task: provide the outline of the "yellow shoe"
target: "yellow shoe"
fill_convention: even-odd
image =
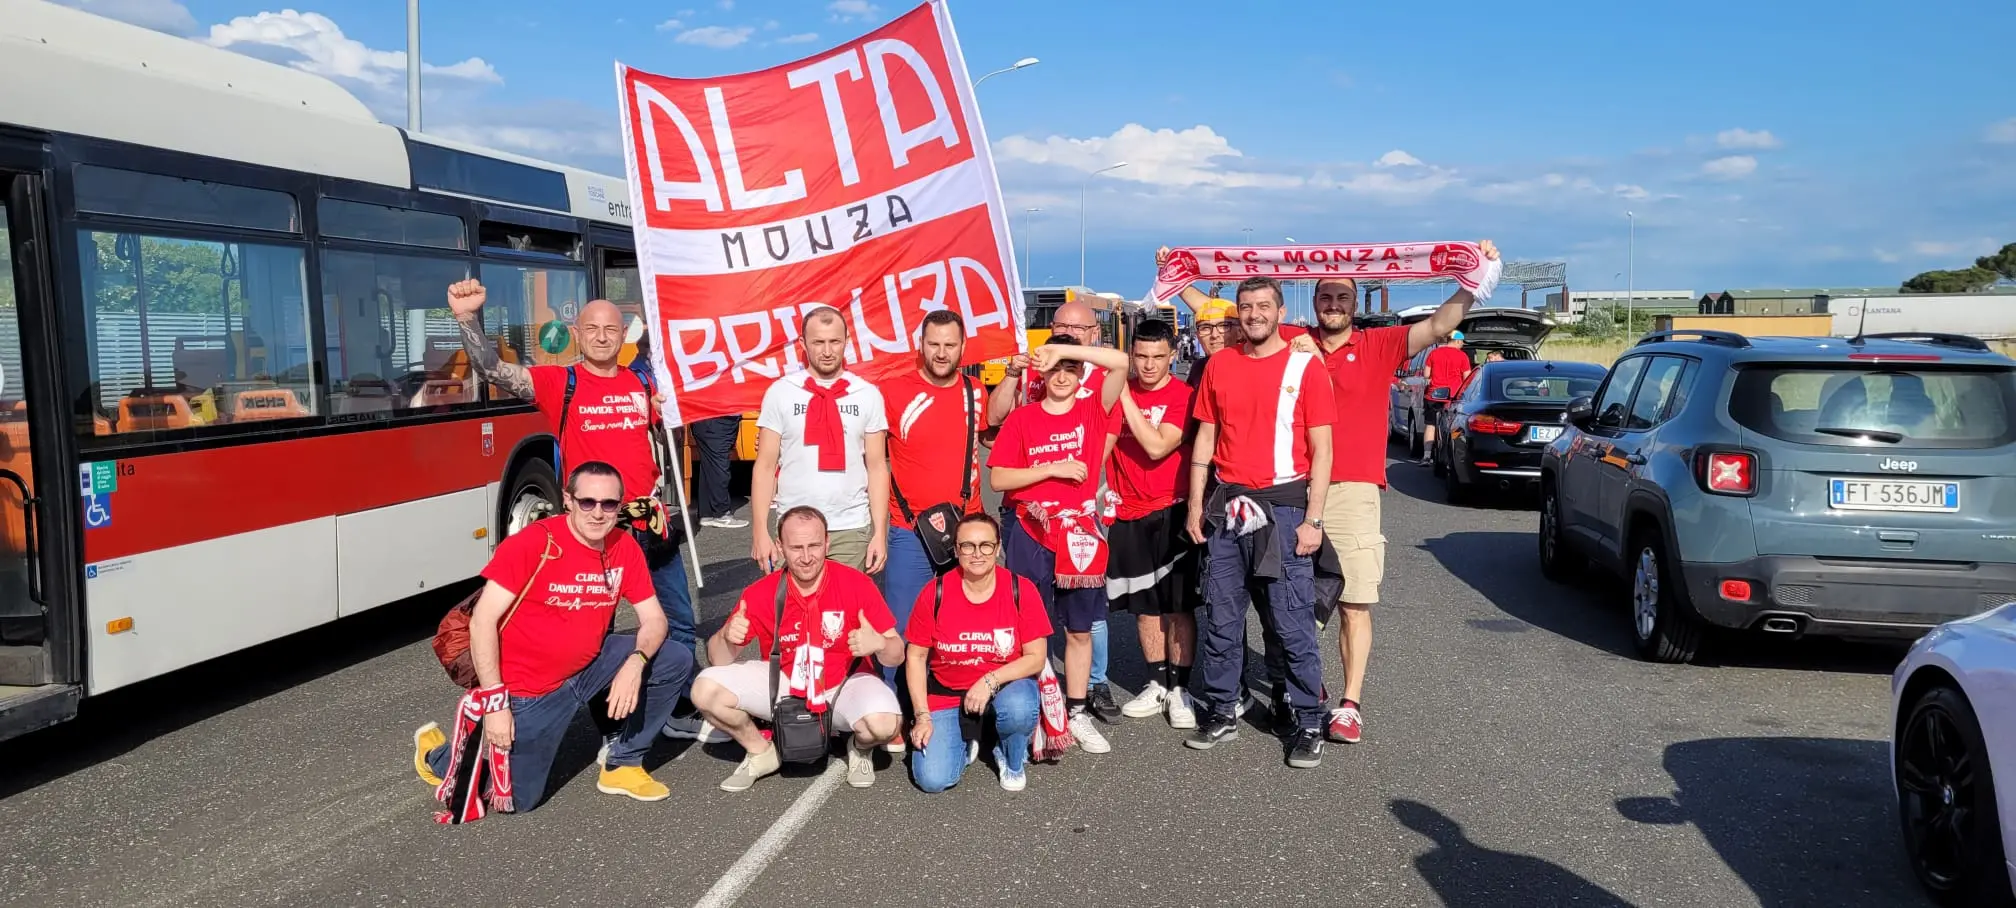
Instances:
[[[609,767],[601,769],[597,787],[603,793],[624,795],[636,800],[650,802],[659,801],[669,797],[669,788],[653,779],[641,766]]]
[[[416,730],[414,734],[415,753],[414,758],[414,766],[420,779],[431,787],[439,787],[443,780],[432,771],[427,761],[427,754],[447,743],[446,736],[437,723],[429,722]]]

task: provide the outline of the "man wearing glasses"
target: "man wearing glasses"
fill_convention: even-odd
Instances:
[[[1043,381],[1031,367],[1028,355],[1018,355],[1012,361],[1002,382],[995,388],[988,405],[988,425],[999,427],[1015,407],[1039,404],[1044,396]],[[1109,639],[1107,620],[1098,620],[1091,628],[1093,648],[1087,711],[1104,723],[1114,724],[1123,714],[1108,687]],[[1075,299],[1056,309],[1049,327],[1053,336],[1067,338],[1082,346],[1101,347],[1104,335],[1094,312],[1086,303]],[[1109,371],[1094,363],[1081,363],[1078,397],[1082,399],[1094,398],[1102,393]]]

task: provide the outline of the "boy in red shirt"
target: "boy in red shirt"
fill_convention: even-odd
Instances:
[[[695,679],[691,698],[705,716],[744,747],[745,757],[720,787],[731,792],[747,791],[757,780],[782,768],[775,747],[750,720],[772,718],[771,684],[775,675],[776,698],[802,697],[814,712],[832,710],[832,730],[851,732],[847,777],[850,785],[863,789],[874,784],[872,749],[890,742],[900,730],[901,712],[894,693],[875,668],[902,665],[904,650],[894,619],[875,584],[863,572],[827,558],[827,525],[820,509],[804,504],[786,511],[779,519],[778,540],[786,567],[755,582],[745,591],[728,620],[707,642],[710,666]],[[735,656],[753,640],[758,658],[737,662]],[[776,670],[769,661],[773,648],[782,646]],[[779,588],[784,591],[780,617]]]
[[[670,792],[642,769],[642,759],[687,683],[693,664],[691,651],[666,643],[666,618],[655,600],[643,551],[628,534],[615,531],[624,488],[616,467],[593,460],[577,466],[566,481],[567,514],[542,520],[502,541],[483,573],[487,583],[471,614],[469,651],[480,689],[500,688],[508,694],[509,707],[482,716],[483,735],[493,748],[506,752],[517,813],[532,810],[542,801],[552,764],[567,729],[581,709],[600,695],[607,695],[607,716],[620,724],[620,733],[610,745],[597,785],[600,791],[646,801],[663,800]],[[416,731],[416,768],[423,781],[438,786],[451,756],[446,736],[435,722]],[[636,634],[607,634],[618,599],[629,601],[639,618]]]
[[[1079,345],[1068,337],[1052,337],[1030,355],[1045,384],[1044,400],[1014,409],[1003,422],[989,458],[991,487],[1002,493],[1006,564],[1011,571],[1034,581],[1056,623],[1065,629],[1065,688],[1072,735],[1087,753],[1109,753],[1110,746],[1085,712],[1093,658],[1092,625],[1105,619],[1107,556],[1099,492],[1110,414],[1126,383],[1107,380],[1097,396],[1080,396],[1080,361],[1114,372],[1127,369],[1127,354],[1108,348]]]
[[[1197,720],[1187,692],[1195,642],[1194,606],[1197,577],[1195,544],[1185,534],[1183,446],[1193,389],[1170,374],[1175,339],[1166,321],[1143,321],[1131,338],[1133,375],[1113,414],[1110,427],[1109,486],[1118,498],[1117,518],[1109,531],[1111,551],[1106,589],[1110,607],[1133,612],[1150,678],[1138,696],[1121,707],[1122,714],[1137,719],[1165,712],[1172,728],[1193,729]]]

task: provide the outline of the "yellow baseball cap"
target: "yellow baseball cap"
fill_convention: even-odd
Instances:
[[[1197,315],[1199,321],[1216,321],[1236,318],[1236,308],[1232,302],[1219,298],[1213,298],[1203,305]]]

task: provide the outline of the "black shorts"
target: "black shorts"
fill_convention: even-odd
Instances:
[[[1191,613],[1196,607],[1201,550],[1187,538],[1186,527],[1187,505],[1179,503],[1134,520],[1118,520],[1108,529],[1109,553],[1106,593],[1112,610],[1128,610],[1139,616]]]

